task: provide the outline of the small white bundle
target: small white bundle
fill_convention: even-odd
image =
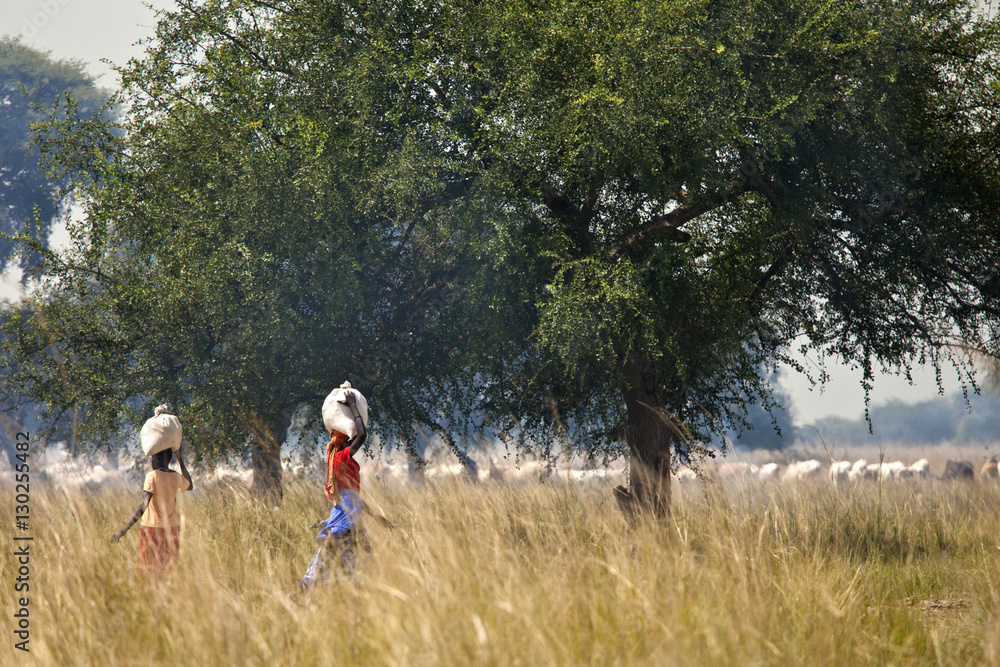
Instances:
[[[351,408],[339,402],[345,399],[348,393],[354,393],[356,400],[356,406],[361,415],[364,424],[367,428],[369,421],[367,399],[357,390],[352,388],[350,382],[346,381],[338,388],[333,390],[326,398],[322,407],[323,418],[327,431],[339,431],[352,439],[356,433],[356,428]]]
[[[180,449],[182,437],[182,427],[179,420],[176,416],[167,414],[168,406],[164,404],[155,408],[155,416],[146,421],[140,432],[140,440],[144,454],[148,456],[170,449],[176,451]]]

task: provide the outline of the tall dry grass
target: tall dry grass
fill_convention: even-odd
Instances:
[[[30,659],[40,664],[99,664],[297,665],[342,664],[460,665],[705,664],[717,665],[1000,664],[1000,485],[923,483],[863,487],[841,494],[824,484],[678,487],[671,521],[628,528],[605,488],[562,485],[501,486],[454,483],[418,488],[385,488],[365,479],[365,496],[396,524],[392,533],[369,521],[374,553],[362,559],[356,579],[342,578],[304,596],[296,586],[314,550],[309,525],[329,511],[316,483],[290,483],[280,508],[262,505],[240,487],[202,487],[185,499],[181,562],[167,582],[150,581],[136,566],[137,527],[118,546],[107,543],[138,502],[138,490],[61,491],[58,487],[32,488],[33,541]],[[13,558],[2,558],[3,609],[13,610]],[[13,491],[4,488],[0,503],[6,517],[13,514]],[[4,656],[25,657],[5,646]]]

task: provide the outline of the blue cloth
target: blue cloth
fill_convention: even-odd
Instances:
[[[357,527],[361,512],[362,502],[360,496],[352,490],[347,489],[340,492],[339,502],[332,507],[329,518],[321,524],[321,527],[316,537],[317,540],[344,535]]]
[[[356,552],[354,540],[350,534],[331,538],[320,545],[313,557],[300,584],[301,589],[308,590],[317,584],[329,581],[332,571],[338,573],[342,570],[349,578],[353,579],[356,565]],[[335,563],[339,559],[342,568],[336,568]]]
[[[330,558],[339,559],[345,573],[349,576],[353,576],[356,564],[356,546],[355,542],[359,535],[359,523],[362,504],[360,496],[352,490],[343,490],[340,494],[339,500],[332,508],[329,518],[321,523],[321,527],[316,537],[319,547],[314,555],[300,584],[301,589],[310,589],[316,584],[330,579],[331,564]]]

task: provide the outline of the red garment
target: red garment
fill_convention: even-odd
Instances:
[[[340,447],[349,439],[346,435],[335,430],[331,434],[331,440],[327,447],[327,480],[325,488],[327,498],[333,500],[335,489],[351,489],[360,493],[360,467],[350,454],[349,447]]]
[[[180,526],[168,528],[141,526],[138,550],[138,561],[141,566],[156,567],[167,569],[171,567],[179,552],[179,542]]]
[[[349,447],[345,447],[334,455],[333,464],[334,472],[338,488],[341,489],[350,489],[360,493],[360,466],[351,456]]]

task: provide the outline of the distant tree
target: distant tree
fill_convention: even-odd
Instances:
[[[1000,105],[997,100],[1000,27],[965,0],[831,4],[817,0],[707,1],[658,4],[596,1],[331,3],[321,0],[185,2],[161,18],[153,51],[125,72],[128,137],[118,143],[86,123],[71,143],[46,141],[67,178],[85,188],[88,209],[69,259],[45,254],[36,317],[12,317],[7,355],[36,365],[7,383],[8,390],[63,406],[84,406],[94,432],[115,432],[131,397],[171,397],[201,434],[200,450],[252,436],[272,453],[290,405],[316,399],[348,375],[373,396],[380,427],[404,440],[423,424],[450,438],[455,413],[519,446],[545,453],[555,446],[628,453],[631,475],[622,503],[668,513],[672,453],[696,458],[714,431],[747,422],[741,401],[771,396],[766,376],[800,343],[860,365],[867,392],[879,367],[905,368],[919,360],[946,363],[953,337],[995,346],[1000,267],[995,221],[1000,213]]]
[[[975,397],[971,397],[971,405],[963,409],[955,429],[953,439],[957,443],[971,443],[994,444],[1000,443],[1000,399],[994,394]]]
[[[45,115],[34,108],[34,104],[50,108],[68,92],[75,99],[78,113],[85,117],[98,114],[109,99],[109,93],[98,88],[79,61],[54,60],[47,54],[24,45],[17,38],[0,36],[0,232],[11,232],[25,229],[38,239],[46,239],[58,210],[57,185],[39,164],[39,151],[31,143],[31,124],[45,120]],[[11,257],[13,246],[11,239],[0,236],[0,271]],[[37,257],[29,257],[28,262],[37,261]]]
[[[724,434],[726,439],[736,446],[751,449],[765,449],[774,450],[783,449],[794,444],[798,436],[798,430],[794,423],[793,400],[780,386],[780,372],[776,371],[766,375],[767,381],[772,390],[770,396],[765,396],[763,403],[755,397],[746,397],[739,405],[746,410],[745,426],[737,430],[730,429]]]
[[[902,443],[925,443],[932,444],[946,442],[954,438],[959,421],[963,413],[962,400],[960,396],[953,400],[929,400],[913,405],[897,400],[890,401],[883,405],[872,408],[872,418],[881,440],[885,442]]]
[[[896,400],[871,407],[871,423],[864,416],[853,420],[839,417],[822,418],[802,432],[808,440],[810,433],[816,433],[826,442],[836,444],[876,444],[880,443],[924,445],[933,445],[945,443],[1000,443],[1000,403],[995,396],[958,395],[939,397],[911,404]]]

